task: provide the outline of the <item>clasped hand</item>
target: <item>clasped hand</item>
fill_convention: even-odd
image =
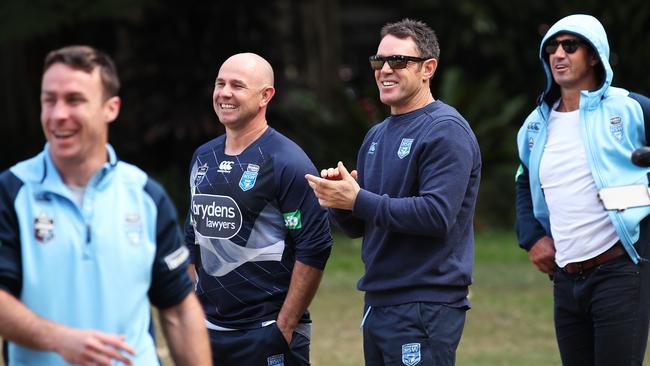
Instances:
[[[318,200],[320,205],[324,207],[351,210],[353,209],[360,187],[357,181],[357,171],[353,170],[350,174],[342,162],[339,161],[336,168],[323,169],[320,174],[320,178],[310,174],[305,175]]]

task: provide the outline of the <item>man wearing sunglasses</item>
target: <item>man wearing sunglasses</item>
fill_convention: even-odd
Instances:
[[[648,333],[650,305],[650,265],[648,261],[648,207],[639,207],[622,211],[606,211],[598,197],[598,190],[606,187],[648,183],[645,169],[634,166],[630,160],[631,152],[647,143],[650,132],[650,99],[610,85],[614,74],[609,63],[609,47],[605,30],[596,18],[586,15],[572,15],[562,19],[552,26],[542,40],[539,52],[547,82],[536,109],[528,116],[518,134],[518,146],[521,163],[516,179],[517,207],[517,233],[520,246],[527,250],[532,263],[542,272],[550,275],[554,282],[554,312],[556,335],[563,365],[642,365]]]
[[[363,236],[362,255],[366,272],[358,283],[358,288],[365,292],[365,305],[362,323],[366,365],[453,365],[469,305],[467,297],[473,269],[473,233],[472,224],[481,166],[479,147],[470,126],[456,110],[433,96],[430,89],[430,81],[438,67],[439,47],[435,33],[424,23],[408,19],[383,27],[377,54],[370,57],[381,101],[390,107],[391,115],[368,132],[358,154],[357,170],[350,173],[340,161],[337,167],[323,170],[320,177],[306,176],[322,205],[331,209],[330,216],[346,234],[352,237]]]

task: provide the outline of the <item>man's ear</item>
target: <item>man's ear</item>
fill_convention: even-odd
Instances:
[[[104,101],[104,108],[105,118],[107,123],[111,123],[118,117],[121,105],[121,100],[118,96],[114,96]]]
[[[437,68],[438,60],[434,58],[432,58],[423,62],[423,79],[428,80],[430,80],[434,75]]]
[[[262,90],[261,94],[262,98],[260,102],[260,107],[265,107],[270,101],[274,95],[275,94],[275,90],[273,86],[267,86]]]

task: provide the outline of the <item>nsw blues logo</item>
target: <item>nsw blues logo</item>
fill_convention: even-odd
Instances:
[[[421,350],[420,343],[410,343],[402,345],[402,363],[407,366],[413,366],[418,364],[421,360]]]
[[[371,144],[368,150],[368,155],[372,155],[375,154],[376,150],[377,142],[371,142]]]
[[[139,214],[135,213],[127,213],[125,217],[125,225],[124,227],[126,235],[128,239],[131,244],[136,245],[140,243],[142,238],[142,229],[141,220]]]
[[[34,235],[36,240],[42,244],[44,244],[54,238],[54,222],[46,213],[42,212],[38,216],[34,218]]]
[[[239,186],[243,191],[247,191],[253,188],[256,182],[257,177],[259,172],[259,166],[254,164],[248,164],[247,169],[242,175],[239,182]]]
[[[398,157],[402,159],[410,154],[411,147],[414,140],[415,139],[403,138],[397,153]]]
[[[619,142],[622,141],[623,135],[623,126],[621,117],[614,117],[610,119],[610,131],[611,133]]]
[[[284,366],[284,354],[277,354],[279,355],[274,355],[267,358],[267,366]]]

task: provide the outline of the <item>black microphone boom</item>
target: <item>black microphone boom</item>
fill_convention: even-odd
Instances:
[[[636,165],[642,167],[650,167],[650,146],[646,146],[635,150],[632,154],[631,157],[632,162]]]

